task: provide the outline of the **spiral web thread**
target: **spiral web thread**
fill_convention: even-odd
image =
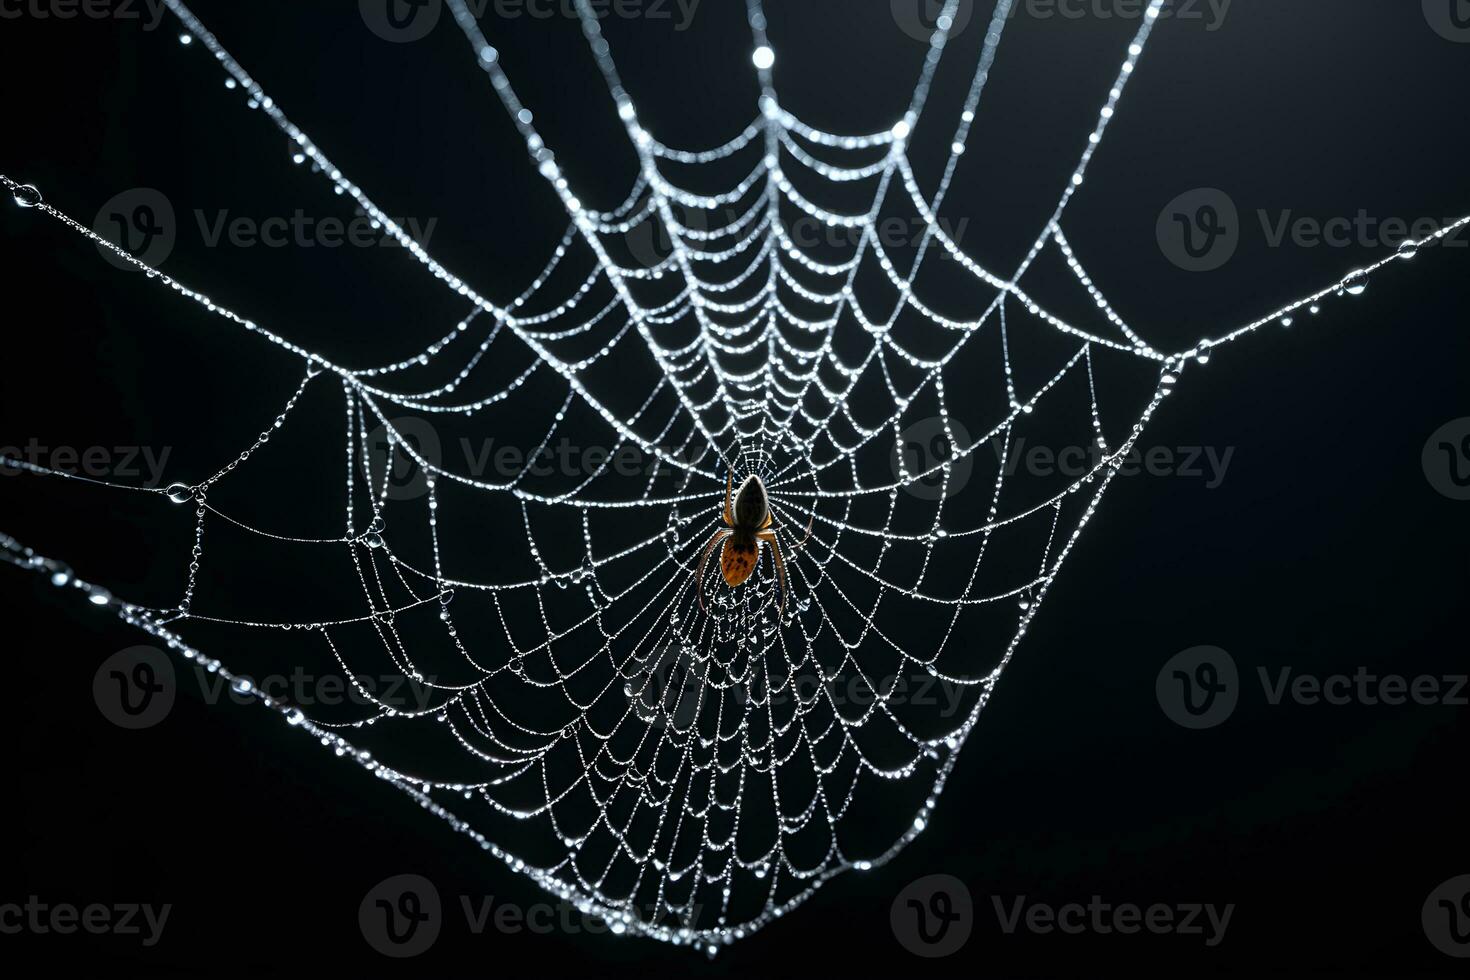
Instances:
[[[939,220],[1011,9],[997,1],[937,188],[925,195],[906,152],[917,133],[944,125],[922,116],[959,0],[945,4],[904,117],[887,130],[850,137],[813,129],[780,105],[761,0],[747,5],[761,92],[759,116],[728,143],[698,152],[667,147],[641,126],[595,15],[579,0],[582,29],[641,168],[620,206],[594,211],[576,197],[464,0],[448,0],[455,22],[571,222],[542,273],[507,306],[495,305],[434,259],[325,156],[182,2],[166,5],[306,161],[470,306],[465,318],[415,357],[362,369],[337,365],[151,268],[153,280],[302,359],[302,384],[251,445],[206,481],[140,490],[194,505],[194,546],[179,606],[163,610],[127,603],[5,535],[0,556],[84,593],[344,757],[357,762],[542,886],[622,931],[713,950],[784,915],[838,872],[882,865],[924,829],[959,751],[1073,545],[1149,420],[1188,368],[1208,362],[1214,348],[1340,295],[1361,293],[1372,271],[1464,226],[1470,218],[1247,324],[1177,354],[1155,350],[1121,318],[1086,272],[1061,226],[1166,2],[1151,2],[1055,210],[1014,272],[999,275],[970,258]],[[229,513],[221,491],[286,427],[312,386],[336,385],[343,403],[344,531],[305,540]],[[357,613],[312,622],[214,616],[198,575],[218,531],[350,560],[364,595]],[[355,717],[316,717],[204,653],[185,638],[198,625],[308,637],[352,683],[381,664],[414,679],[429,695],[410,710],[358,687],[372,709]],[[499,481],[457,469],[402,429],[401,414],[479,432],[536,431],[542,452],[572,429],[582,442],[606,437],[608,460],[570,478],[523,468]],[[787,563],[788,600],[766,554],[750,584],[731,591],[712,573],[696,596],[694,571],[719,519],[728,475],[763,477]],[[1092,449],[1084,474],[1047,483],[1000,465],[1046,408]],[[1051,313],[1021,283],[1041,258],[1061,260],[1092,314],[1084,320]],[[980,296],[970,315],[945,316],[917,295],[925,259],[936,255]],[[476,557],[452,529],[471,518],[524,530],[525,553]],[[907,209],[923,226],[912,257],[895,256],[876,231],[885,207]],[[137,267],[145,264],[41,200],[36,190],[0,176],[19,202],[57,219]],[[808,247],[789,232],[794,218],[853,233],[839,256]],[[746,174],[720,193],[696,193],[675,177],[723,166]],[[863,189],[866,211],[833,211],[813,197],[831,185]],[[1109,422],[1099,395],[1105,371],[1119,384],[1127,422]],[[667,237],[667,254],[631,261],[655,229]],[[898,453],[918,424],[936,453]],[[634,478],[613,463],[621,450],[650,461]],[[40,475],[84,480],[18,459],[4,464]],[[974,474],[980,497],[962,508],[956,489]],[[887,301],[870,300],[858,273],[872,277]],[[553,553],[551,528],[581,554]]]

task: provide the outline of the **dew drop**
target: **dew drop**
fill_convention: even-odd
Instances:
[[[379,533],[375,532],[369,532],[362,536],[363,543],[369,548],[374,549],[378,549],[382,547],[384,543],[383,539]]]
[[[190,501],[193,497],[193,489],[181,483],[175,483],[168,486],[165,491],[170,501],[176,504],[182,504]]]
[[[231,683],[231,688],[235,693],[243,695],[252,694],[255,689],[253,683],[248,677],[238,676]]]
[[[1367,290],[1369,283],[1369,277],[1365,272],[1359,271],[1351,274],[1342,281],[1341,287],[1349,296],[1360,296]]]
[[[286,718],[288,723],[293,726],[298,726],[304,722],[304,714],[299,708],[292,708],[287,714]]]
[[[1405,239],[1399,246],[1396,253],[1399,259],[1410,260],[1416,257],[1419,252],[1421,247],[1420,243],[1412,239]]]
[[[16,204],[21,207],[28,208],[40,206],[43,200],[41,193],[34,185],[27,184],[18,186],[13,193]]]

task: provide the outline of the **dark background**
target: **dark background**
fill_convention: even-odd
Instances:
[[[1445,674],[1465,672],[1466,507],[1433,491],[1419,461],[1427,437],[1468,410],[1463,370],[1470,338],[1463,251],[1437,248],[1379,274],[1367,294],[1291,331],[1266,330],[1192,373],[1149,430],[1150,444],[1235,449],[1221,487],[1182,477],[1119,479],[1064,571],[957,767],[928,832],[884,869],[834,880],[797,911],[715,959],[641,940],[587,935],[471,934],[454,914],[433,950],[404,967],[458,975],[866,975],[888,970],[937,975],[1054,976],[1103,972],[1454,975],[1463,969],[1425,941],[1419,907],[1436,884],[1470,870],[1464,827],[1465,708],[1267,704],[1255,672]],[[389,971],[357,929],[357,902],[382,877],[408,871],[429,877],[454,912],[462,895],[528,905],[545,897],[382,784],[290,741],[280,725],[183,696],[163,725],[126,733],[99,716],[90,689],[98,662],[145,637],[18,572],[0,574],[5,615],[7,795],[0,901],[173,903],[163,942],[148,950],[127,936],[0,936],[0,957],[39,954],[58,966],[176,973]],[[1066,225],[1098,283],[1148,339],[1170,349],[1252,318],[1391,248],[1269,248],[1254,215],[1448,217],[1470,210],[1463,169],[1470,46],[1436,35],[1417,2],[1297,0],[1233,5],[1217,31],[1183,19],[1161,23]],[[354,4],[198,2],[195,12],[345,171],[393,214],[438,218],[431,250],[493,299],[508,298],[540,265],[565,223],[446,14],[424,41],[391,45],[368,32]],[[348,215],[323,181],[291,167],[284,139],[229,91],[199,45],[180,47],[176,22],[23,16],[0,20],[6,113],[0,168],[86,224],[114,193],[143,185],[163,190],[180,213]],[[0,208],[6,323],[0,443],[189,446],[217,465],[251,439],[299,380],[295,362],[100,259],[92,246],[36,214]],[[1005,268],[1018,259],[1073,164],[1136,22],[1021,16],[1003,42],[986,108],[945,211],[973,218],[965,247]],[[463,313],[417,266],[385,250],[208,249],[186,221],[165,270],[304,345],[355,365],[404,355]],[[788,107],[837,132],[883,129],[902,111],[922,52],[883,2],[771,3],[778,86]],[[667,142],[689,148],[726,139],[752,116],[756,93],[742,4],[704,0],[686,31],[667,19],[610,20],[604,27],[647,126]],[[160,500],[5,477],[0,527],[125,596],[175,587],[190,528]],[[584,201],[610,207],[635,168],[574,19],[487,16],[482,24]],[[1199,937],[1002,934],[989,897],[1084,902],[1095,893],[1112,902],[1236,904],[1225,942],[1208,950]],[[1247,681],[1241,705],[1223,726],[1198,733],[1174,726],[1158,709],[1153,678],[1173,653],[1206,642],[1230,650]],[[1168,264],[1154,238],[1155,218],[1170,199],[1197,186],[1227,190],[1246,220],[1240,253],[1219,272],[1191,275]],[[888,905],[910,880],[943,870],[968,883],[979,919],[965,949],[943,961],[918,961],[893,940]],[[957,105],[980,41],[980,12],[947,53],[933,108]]]

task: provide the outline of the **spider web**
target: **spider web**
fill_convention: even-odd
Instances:
[[[415,356],[360,369],[336,364],[152,268],[156,282],[301,359],[302,382],[251,444],[205,480],[154,490],[194,516],[194,543],[178,605],[159,609],[122,601],[8,536],[1,554],[107,606],[325,746],[403,791],[517,871],[622,931],[714,950],[786,914],[836,873],[884,864],[924,829],[960,750],[1073,546],[1151,418],[1185,375],[1223,344],[1367,285],[1368,276],[1431,238],[1185,352],[1156,351],[1115,312],[1062,231],[1062,221],[1138,65],[1165,0],[1152,0],[1052,213],[1014,271],[988,270],[961,248],[940,218],[1011,10],[998,0],[957,123],[923,114],[959,1],[945,4],[903,118],[879,132],[847,136],[814,129],[781,105],[761,0],[747,5],[761,92],[758,117],[724,145],[696,151],[668,147],[643,127],[594,13],[578,0],[583,32],[641,167],[621,205],[597,211],[577,199],[465,0],[447,0],[471,52],[570,220],[544,271],[507,305],[492,303],[413,240],[294,123],[182,2],[166,2],[186,30],[317,171],[467,305],[463,319]],[[341,486],[342,528],[313,538],[284,532],[257,495],[230,491],[292,428],[306,402],[327,397],[343,424],[322,483]],[[350,607],[298,588],[301,610],[236,613],[203,573],[218,541],[278,550],[292,562],[359,583]],[[711,574],[697,596],[694,569],[714,532],[729,476],[763,478],[787,562],[788,600],[766,555],[748,585],[732,591]],[[202,651],[247,632],[271,638],[265,669],[308,662],[354,686],[369,710],[304,709]],[[536,448],[493,478],[442,453],[457,436],[514,433]],[[1047,478],[1006,465],[1022,441],[1088,447],[1081,472]],[[936,187],[922,190],[907,149],[930,131],[951,146]],[[1025,284],[1049,262],[1083,314],[1064,316],[1035,299]],[[20,203],[46,213],[140,268],[144,264],[40,199],[36,190],[0,176]],[[585,467],[539,466],[568,435],[607,450]],[[359,681],[388,671],[411,679],[424,698],[405,707]],[[907,254],[884,243],[878,223],[899,214],[923,229]],[[946,281],[963,283],[972,308],[943,313],[921,298]],[[840,232],[812,245],[792,234],[800,223]],[[67,478],[31,462],[5,459],[15,469]],[[513,542],[476,530],[511,527]]]

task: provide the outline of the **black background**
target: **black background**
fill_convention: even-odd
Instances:
[[[1366,295],[1291,329],[1261,332],[1194,372],[1150,429],[1151,444],[1235,449],[1220,487],[1183,477],[1119,479],[1067,567],[958,765],[928,832],[884,869],[836,879],[801,909],[714,959],[640,940],[589,935],[471,934],[456,915],[459,895],[530,905],[544,896],[385,787],[298,744],[248,711],[183,697],[163,725],[124,733],[98,715],[90,690],[97,663],[143,637],[18,571],[0,575],[5,615],[7,804],[0,901],[173,903],[163,942],[149,950],[125,936],[0,936],[0,957],[34,953],[57,965],[167,973],[389,971],[357,930],[357,902],[376,881],[406,871],[431,878],[452,912],[439,943],[407,968],[457,975],[866,975],[889,970],[938,975],[1051,976],[1102,972],[1453,975],[1462,968],[1425,941],[1418,911],[1432,887],[1470,869],[1464,829],[1465,708],[1267,704],[1255,672],[1445,674],[1465,672],[1466,507],[1433,491],[1419,463],[1429,433],[1468,411],[1463,371],[1470,338],[1463,251],[1438,247],[1380,273]],[[1254,215],[1448,217],[1470,210],[1464,174],[1470,47],[1436,35],[1416,2],[1296,0],[1233,5],[1218,30],[1177,18],[1160,25],[1066,226],[1096,279],[1148,340],[1172,349],[1265,312],[1392,247],[1269,248]],[[439,216],[431,250],[493,299],[509,297],[539,266],[565,224],[447,15],[424,41],[391,45],[368,32],[354,5],[209,1],[195,12],[345,171],[394,215]],[[323,181],[291,166],[283,138],[231,91],[199,46],[179,46],[177,22],[0,19],[1,168],[86,224],[110,196],[138,185],[160,188],[180,212],[348,214]],[[220,461],[245,444],[297,384],[294,362],[98,257],[94,247],[36,214],[0,209],[6,323],[0,444],[205,446]],[[1001,47],[987,107],[946,210],[973,218],[965,245],[1002,266],[1014,264],[1067,176],[1136,22],[1021,16]],[[464,312],[415,265],[386,250],[208,249],[186,221],[166,271],[291,338],[351,364],[403,356]],[[922,52],[882,1],[771,3],[777,85],[788,105],[815,125],[842,132],[882,129],[903,109]],[[705,0],[686,31],[668,19],[611,20],[604,26],[645,123],[667,143],[694,147],[727,138],[752,116],[756,93],[742,4]],[[483,26],[583,199],[610,207],[635,167],[574,19],[488,16]],[[188,529],[160,503],[7,476],[0,527],[126,596],[176,582]],[[1111,901],[1236,904],[1225,942],[1206,949],[1200,937],[1003,934],[989,897],[1083,902],[1096,893]],[[1247,681],[1240,708],[1219,728],[1186,732],[1159,712],[1153,679],[1168,656],[1205,642],[1231,651]],[[932,963],[905,953],[888,928],[889,904],[909,880],[943,870],[968,882],[979,921],[962,952]],[[1245,220],[1241,252],[1219,272],[1189,275],[1166,262],[1153,237],[1164,204],[1196,186],[1226,189]],[[981,39],[980,12],[947,53],[934,108],[956,104]]]

